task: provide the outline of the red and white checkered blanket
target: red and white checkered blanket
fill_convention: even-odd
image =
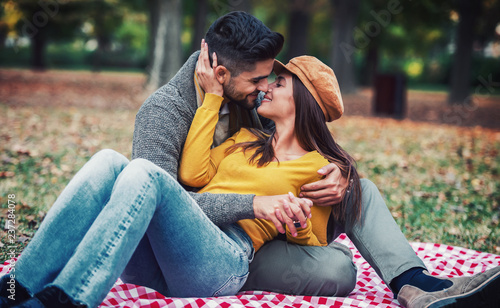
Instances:
[[[359,253],[352,243],[345,235],[341,235],[336,241],[344,244],[351,248],[354,255],[354,262],[358,268],[357,286],[347,298],[331,297],[299,296],[285,295],[271,292],[255,291],[241,292],[234,296],[229,296],[209,298],[172,298],[166,297],[151,289],[129,284],[125,284],[118,280],[102,303],[99,308],[110,307],[127,307],[131,308],[142,307],[154,308],[161,307],[188,307],[219,308],[235,307],[239,308],[248,307],[292,307],[296,308],[317,307],[401,307],[393,297],[393,294]],[[500,256],[457,247],[431,243],[411,243],[413,248],[432,274],[446,277],[469,276],[500,265]],[[8,267],[6,262],[0,268],[0,276],[7,273]]]

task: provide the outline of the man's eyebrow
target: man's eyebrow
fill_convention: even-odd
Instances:
[[[252,79],[250,80],[257,81],[268,78],[269,75],[265,76],[261,76],[249,78]]]
[[[272,73],[273,71],[272,69],[268,75],[265,75],[256,77],[250,78],[250,80],[255,81],[259,81],[263,79],[267,79]]]

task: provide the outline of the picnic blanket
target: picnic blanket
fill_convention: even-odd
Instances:
[[[335,297],[299,296],[285,295],[271,292],[257,291],[251,291],[241,292],[234,296],[230,296],[206,298],[173,298],[164,296],[154,290],[145,287],[122,283],[119,278],[99,308],[110,307],[126,307],[133,308],[140,307],[155,308],[159,307],[220,308],[235,307],[239,308],[248,307],[291,307],[295,308],[318,307],[401,307],[397,301],[393,298],[393,294],[359,253],[347,236],[343,234],[336,241],[346,245],[353,251],[354,261],[358,269],[356,289],[346,298]],[[470,276],[500,265],[500,255],[496,255],[458,247],[431,243],[420,243],[412,242],[411,245],[417,254],[424,262],[432,274],[445,277]],[[0,266],[0,276],[4,275],[8,270],[7,262]]]

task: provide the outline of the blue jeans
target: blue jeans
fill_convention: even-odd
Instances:
[[[30,243],[23,252],[16,265],[16,278],[32,295],[51,285],[58,286],[74,300],[92,307],[100,305],[119,275],[126,282],[148,286],[167,296],[184,297],[202,297],[235,294],[245,282],[253,253],[252,241],[237,225],[231,225],[221,230],[210,221],[196,203],[174,179],[162,169],[147,160],[137,159],[130,162],[122,155],[111,150],[103,150],[95,155],[74,177],[58,198]]]

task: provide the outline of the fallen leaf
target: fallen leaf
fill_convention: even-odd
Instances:
[[[13,177],[15,176],[15,172],[9,171],[0,171],[0,178],[8,178]]]

